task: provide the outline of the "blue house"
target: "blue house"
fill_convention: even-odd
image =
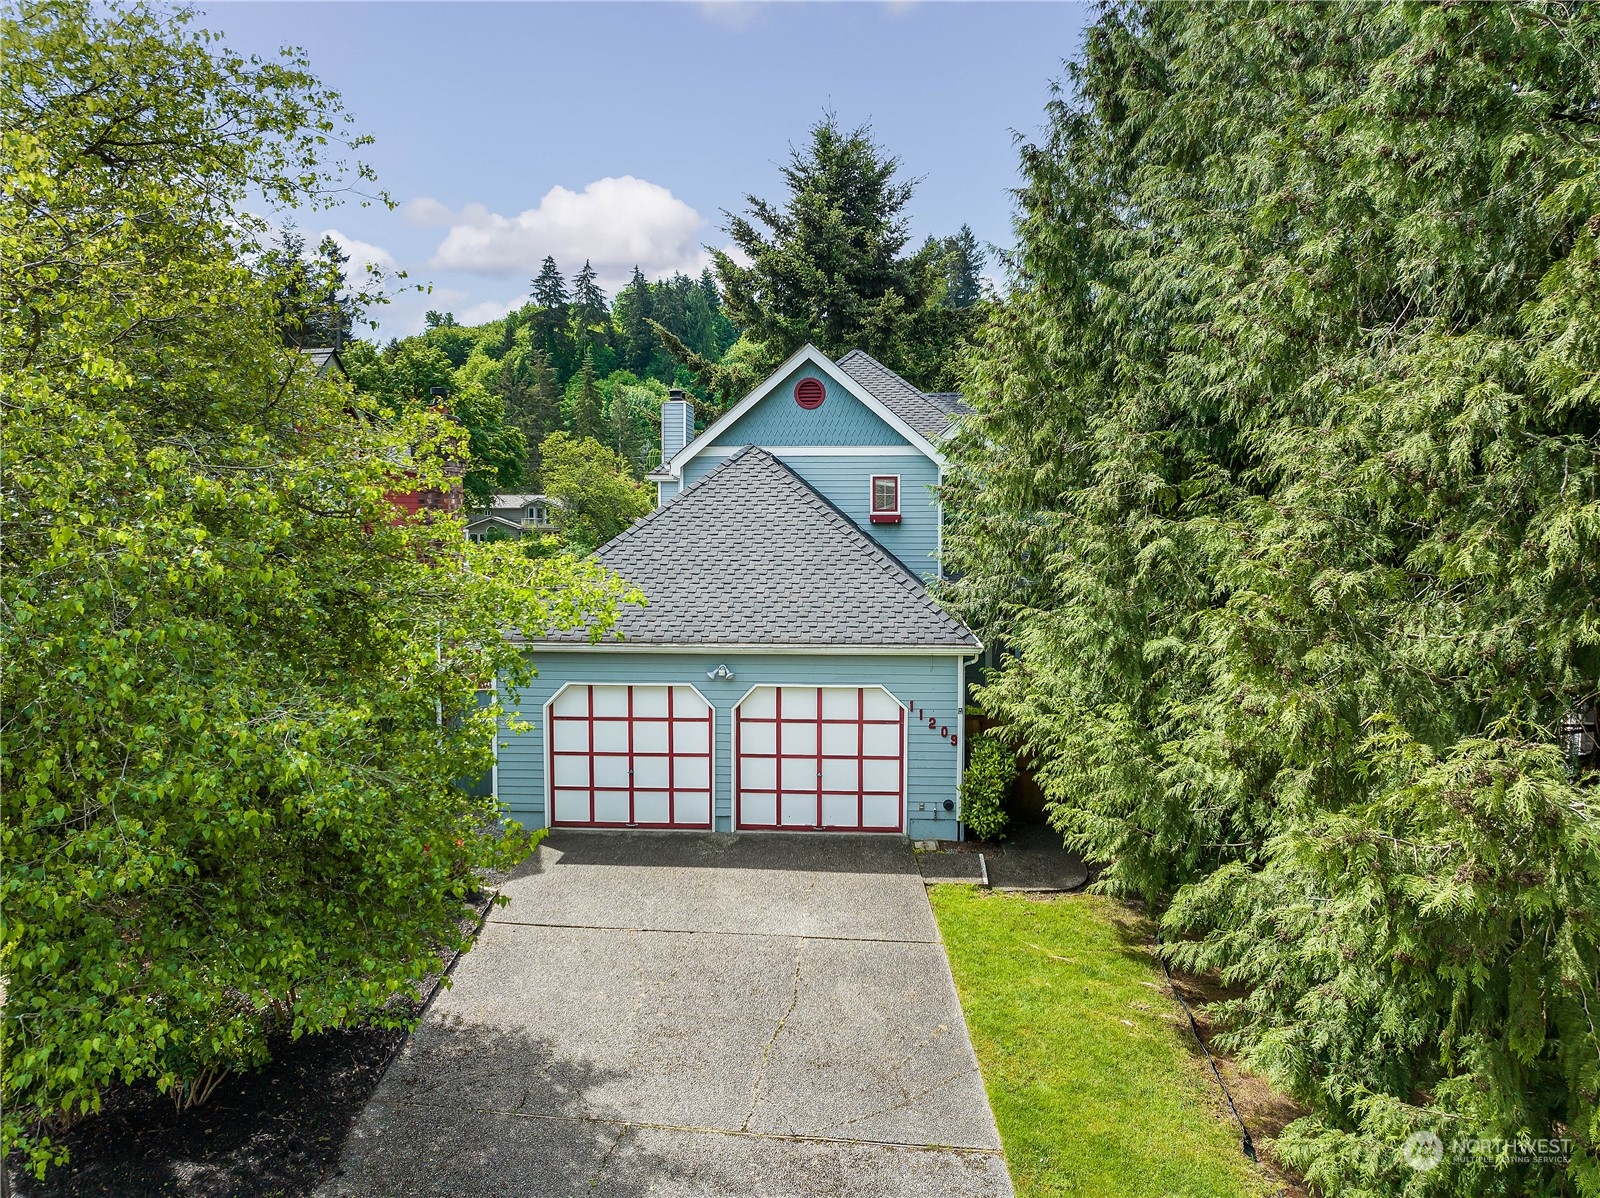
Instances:
[[[879,831],[929,839],[957,839],[964,740],[965,669],[982,648],[972,632],[933,601],[924,584],[939,573],[941,446],[961,408],[958,396],[923,393],[860,350],[833,361],[809,344],[696,437],[691,402],[678,391],[662,406],[662,465],[648,477],[658,487],[658,508],[598,551],[599,560],[645,592],[649,605],[621,613],[621,639],[593,645],[580,633],[528,641],[540,674],[513,705],[534,727],[499,741],[496,791],[523,826],[676,828],[727,831]]]

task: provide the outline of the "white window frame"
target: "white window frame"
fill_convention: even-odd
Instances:
[[[902,516],[901,491],[901,476],[897,473],[875,473],[869,477],[869,522],[879,517],[893,517],[894,521],[886,520],[880,522],[897,522]],[[888,479],[893,479],[895,504],[893,510],[880,510],[876,505],[876,490],[878,481]]]

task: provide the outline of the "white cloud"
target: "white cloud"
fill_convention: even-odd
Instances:
[[[320,242],[323,237],[331,237],[349,258],[349,274],[354,278],[361,278],[369,264],[377,266],[387,273],[398,270],[397,262],[390,252],[379,246],[349,236],[334,228],[327,228],[317,235],[316,241]]]
[[[676,271],[699,273],[709,259],[698,243],[707,221],[665,187],[631,176],[603,178],[590,183],[580,192],[556,185],[535,206],[508,218],[474,202],[455,212],[431,197],[412,200],[403,214],[409,224],[448,229],[430,263],[432,268],[502,277],[534,275],[545,255],[553,256],[569,277],[590,260],[603,287],[613,296],[627,281],[635,264],[651,279]]]
[[[765,5],[754,0],[702,0],[697,6],[703,18],[726,29],[741,32],[753,26],[764,11]]]
[[[507,301],[483,300],[468,307],[455,315],[462,325],[474,326],[503,318],[512,310],[527,302],[527,295],[520,295]]]

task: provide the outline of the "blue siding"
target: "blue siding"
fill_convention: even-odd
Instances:
[[[830,456],[784,455],[779,459],[844,513],[915,574],[926,579],[938,576],[939,512],[933,489],[940,483],[937,463],[919,453],[903,454]],[[870,481],[873,475],[899,475],[902,523],[874,525],[870,523]],[[721,462],[725,455],[700,454],[684,468],[684,485],[689,486]]]
[[[502,704],[535,726],[523,732],[503,731],[498,758],[499,798],[509,807],[511,816],[530,829],[545,824],[545,774],[544,705],[565,682],[670,683],[694,685],[715,710],[714,805],[716,829],[732,830],[733,708],[752,687],[765,684],[814,685],[883,685],[899,700],[923,709],[925,716],[919,721],[914,710],[909,713],[907,800],[913,839],[955,839],[957,812],[943,811],[943,801],[957,799],[958,755],[965,750],[939,735],[939,726],[960,734],[961,708],[957,693],[958,659],[952,656],[833,656],[620,652],[600,649],[534,655],[541,674],[515,698],[502,693]],[[724,663],[737,675],[729,681],[709,681],[706,675]],[[938,721],[934,729],[927,728],[930,717]]]
[[[805,445],[834,446],[869,446],[908,443],[889,424],[848,392],[843,383],[807,362],[784,378],[777,388],[715,437],[716,444],[737,446],[751,443],[763,447]],[[826,388],[826,398],[820,406],[810,411],[799,406],[793,397],[794,386],[805,376],[820,379]]]

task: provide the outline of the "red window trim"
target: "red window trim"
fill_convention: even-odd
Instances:
[[[875,524],[901,524],[900,483],[900,474],[873,474],[869,484],[869,521]],[[879,509],[877,505],[877,486],[880,480],[893,480],[895,504],[893,510]]]
[[[550,827],[583,827],[712,829],[715,819],[714,708],[693,686],[686,688],[706,706],[705,715],[684,715],[674,710],[676,683],[602,684],[568,684],[573,689],[581,685],[586,691],[586,708],[583,714],[555,714],[553,695],[546,709],[547,808],[546,821]],[[640,757],[667,759],[668,822],[637,822],[634,818],[637,793],[661,793],[658,787],[635,787],[632,782],[634,761]],[[702,824],[676,821],[678,791],[691,789],[677,785],[676,761],[690,758],[706,760],[708,786],[692,788],[694,793],[708,793],[708,820]],[[667,714],[663,716],[634,716],[632,695],[636,686],[663,686],[667,687]],[[666,723],[668,731],[666,752],[636,752],[634,748],[634,722]],[[594,686],[621,685],[627,688],[627,713],[622,715],[594,715]],[[588,784],[584,786],[557,786],[555,778],[556,757],[587,757],[590,763]],[[596,758],[627,758],[629,779],[627,786],[596,786],[593,764]],[[588,820],[557,820],[556,815],[556,790],[588,792]],[[594,730],[597,723],[627,723],[628,745],[626,751],[595,751]],[[594,819],[596,795],[627,793],[629,818],[625,821],[601,821]],[[684,724],[707,724],[705,753],[677,753],[675,727]],[[555,749],[555,729],[558,723],[586,723],[587,749]]]

